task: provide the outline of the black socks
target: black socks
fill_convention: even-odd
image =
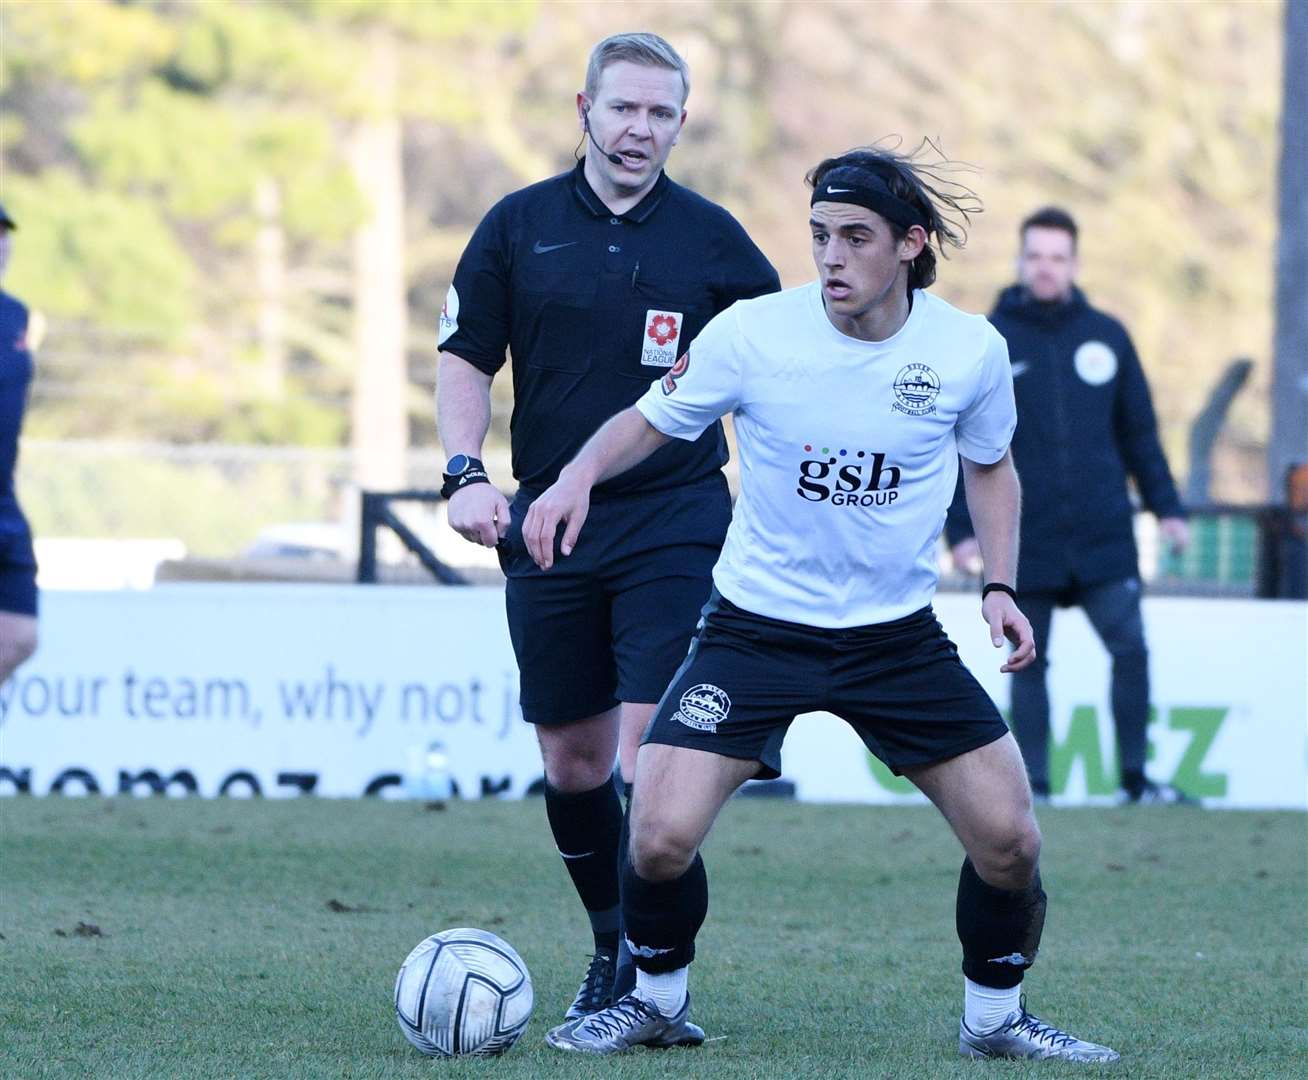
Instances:
[[[974,982],[992,988],[1011,988],[1021,983],[1025,971],[1035,962],[1044,924],[1047,899],[1042,888],[1038,871],[1031,885],[1023,890],[1013,891],[996,888],[983,881],[976,872],[969,858],[963,864],[958,889],[956,915],[957,932],[963,947],[963,973]]]
[[[685,966],[694,959],[694,940],[706,917],[708,905],[708,885],[703,859],[697,854],[691,866],[678,878],[664,882],[651,882],[639,876],[627,861],[624,865],[622,887],[624,931],[630,945],[636,967],[652,974],[666,973]]]
[[[623,809],[614,784],[609,780],[593,790],[577,793],[563,793],[546,784],[544,795],[548,819],[557,846],[591,922],[596,949],[615,953],[618,947],[620,910],[618,869],[619,839],[625,834]]]

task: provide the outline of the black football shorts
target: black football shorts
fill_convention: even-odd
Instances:
[[[842,718],[856,730],[869,750],[895,772],[948,759],[1001,738],[1009,731],[993,702],[962,662],[929,606],[892,622],[842,629],[820,628],[773,619],[743,610],[713,591],[687,658],[666,690],[643,742],[685,747],[761,763],[759,778],[776,778],[781,772],[781,745],[796,715],[824,710]]]

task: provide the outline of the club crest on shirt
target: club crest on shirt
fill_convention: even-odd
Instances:
[[[642,343],[641,365],[665,368],[671,368],[677,360],[677,351],[683,323],[683,314],[678,312],[661,311],[652,309],[647,311],[645,321],[645,331]]]
[[[1102,385],[1113,379],[1117,372],[1118,364],[1116,355],[1112,348],[1102,341],[1090,340],[1079,346],[1074,355],[1074,366],[1079,377],[1088,384],[1094,386]]]
[[[676,381],[688,370],[689,360],[689,352],[682,355],[663,377],[661,381],[662,388],[665,395],[670,395],[676,390]]]
[[[915,417],[935,412],[935,402],[941,390],[940,378],[927,364],[913,363],[905,366],[899,371],[892,385],[896,400],[892,405],[893,409]]]
[[[443,344],[458,331],[459,298],[456,288],[451,283],[440,315],[439,324],[438,344]]]
[[[728,716],[731,705],[730,697],[720,688],[711,684],[698,684],[685,691],[680,700],[679,707],[673,718],[683,724],[696,730],[712,733],[716,733],[718,724]]]

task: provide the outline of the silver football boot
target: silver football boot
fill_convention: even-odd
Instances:
[[[665,1017],[651,1004],[630,993],[611,1006],[575,1021],[567,1022],[551,1030],[545,1037],[548,1044],[559,1050],[592,1054],[612,1054],[643,1046],[660,1049],[682,1046],[697,1046],[703,1043],[705,1036],[702,1029],[688,1020],[689,995],[679,1011],[671,1018]]]
[[[1026,1011],[1024,995],[1018,1010],[1013,1013],[994,1031],[984,1034],[975,1033],[961,1020],[959,1049],[962,1056],[970,1058],[1054,1059],[1078,1062],[1103,1063],[1117,1061],[1121,1055],[1110,1048],[1079,1039],[1044,1022]]]

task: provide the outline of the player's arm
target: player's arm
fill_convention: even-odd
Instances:
[[[633,405],[612,417],[587,442],[574,460],[561,471],[558,480],[531,505],[523,525],[523,540],[532,558],[541,569],[549,570],[554,560],[554,539],[560,523],[567,523],[560,549],[563,555],[570,555],[588,514],[591,489],[596,485],[636,466],[671,438],[651,425]]]
[[[1015,588],[1019,541],[1020,511],[1020,482],[1009,450],[992,464],[982,464],[965,457],[961,459],[966,498],[983,565],[983,580]],[[1013,672],[1026,667],[1036,658],[1031,625],[1018,608],[1013,597],[1002,591],[992,591],[982,599],[982,616],[990,627],[993,645],[1000,647],[1006,637],[1015,647],[1000,671]]]
[[[633,406],[615,415],[587,442],[573,462],[563,469],[557,482],[532,504],[524,523],[523,538],[534,561],[546,571],[554,564],[554,537],[561,521],[567,523],[560,550],[564,557],[571,554],[588,513],[591,488],[639,464],[672,438],[693,441],[711,424],[736,408],[740,401],[740,369],[734,343],[739,331],[732,309],[715,317],[695,340],[690,349]]]
[[[491,417],[490,389],[493,378],[455,353],[447,351],[441,354],[439,363],[436,407],[438,428],[447,459],[463,454],[480,459]],[[507,501],[495,485],[490,483],[474,483],[454,492],[448,500],[448,520],[451,527],[467,540],[493,548],[508,530],[509,514]]]

